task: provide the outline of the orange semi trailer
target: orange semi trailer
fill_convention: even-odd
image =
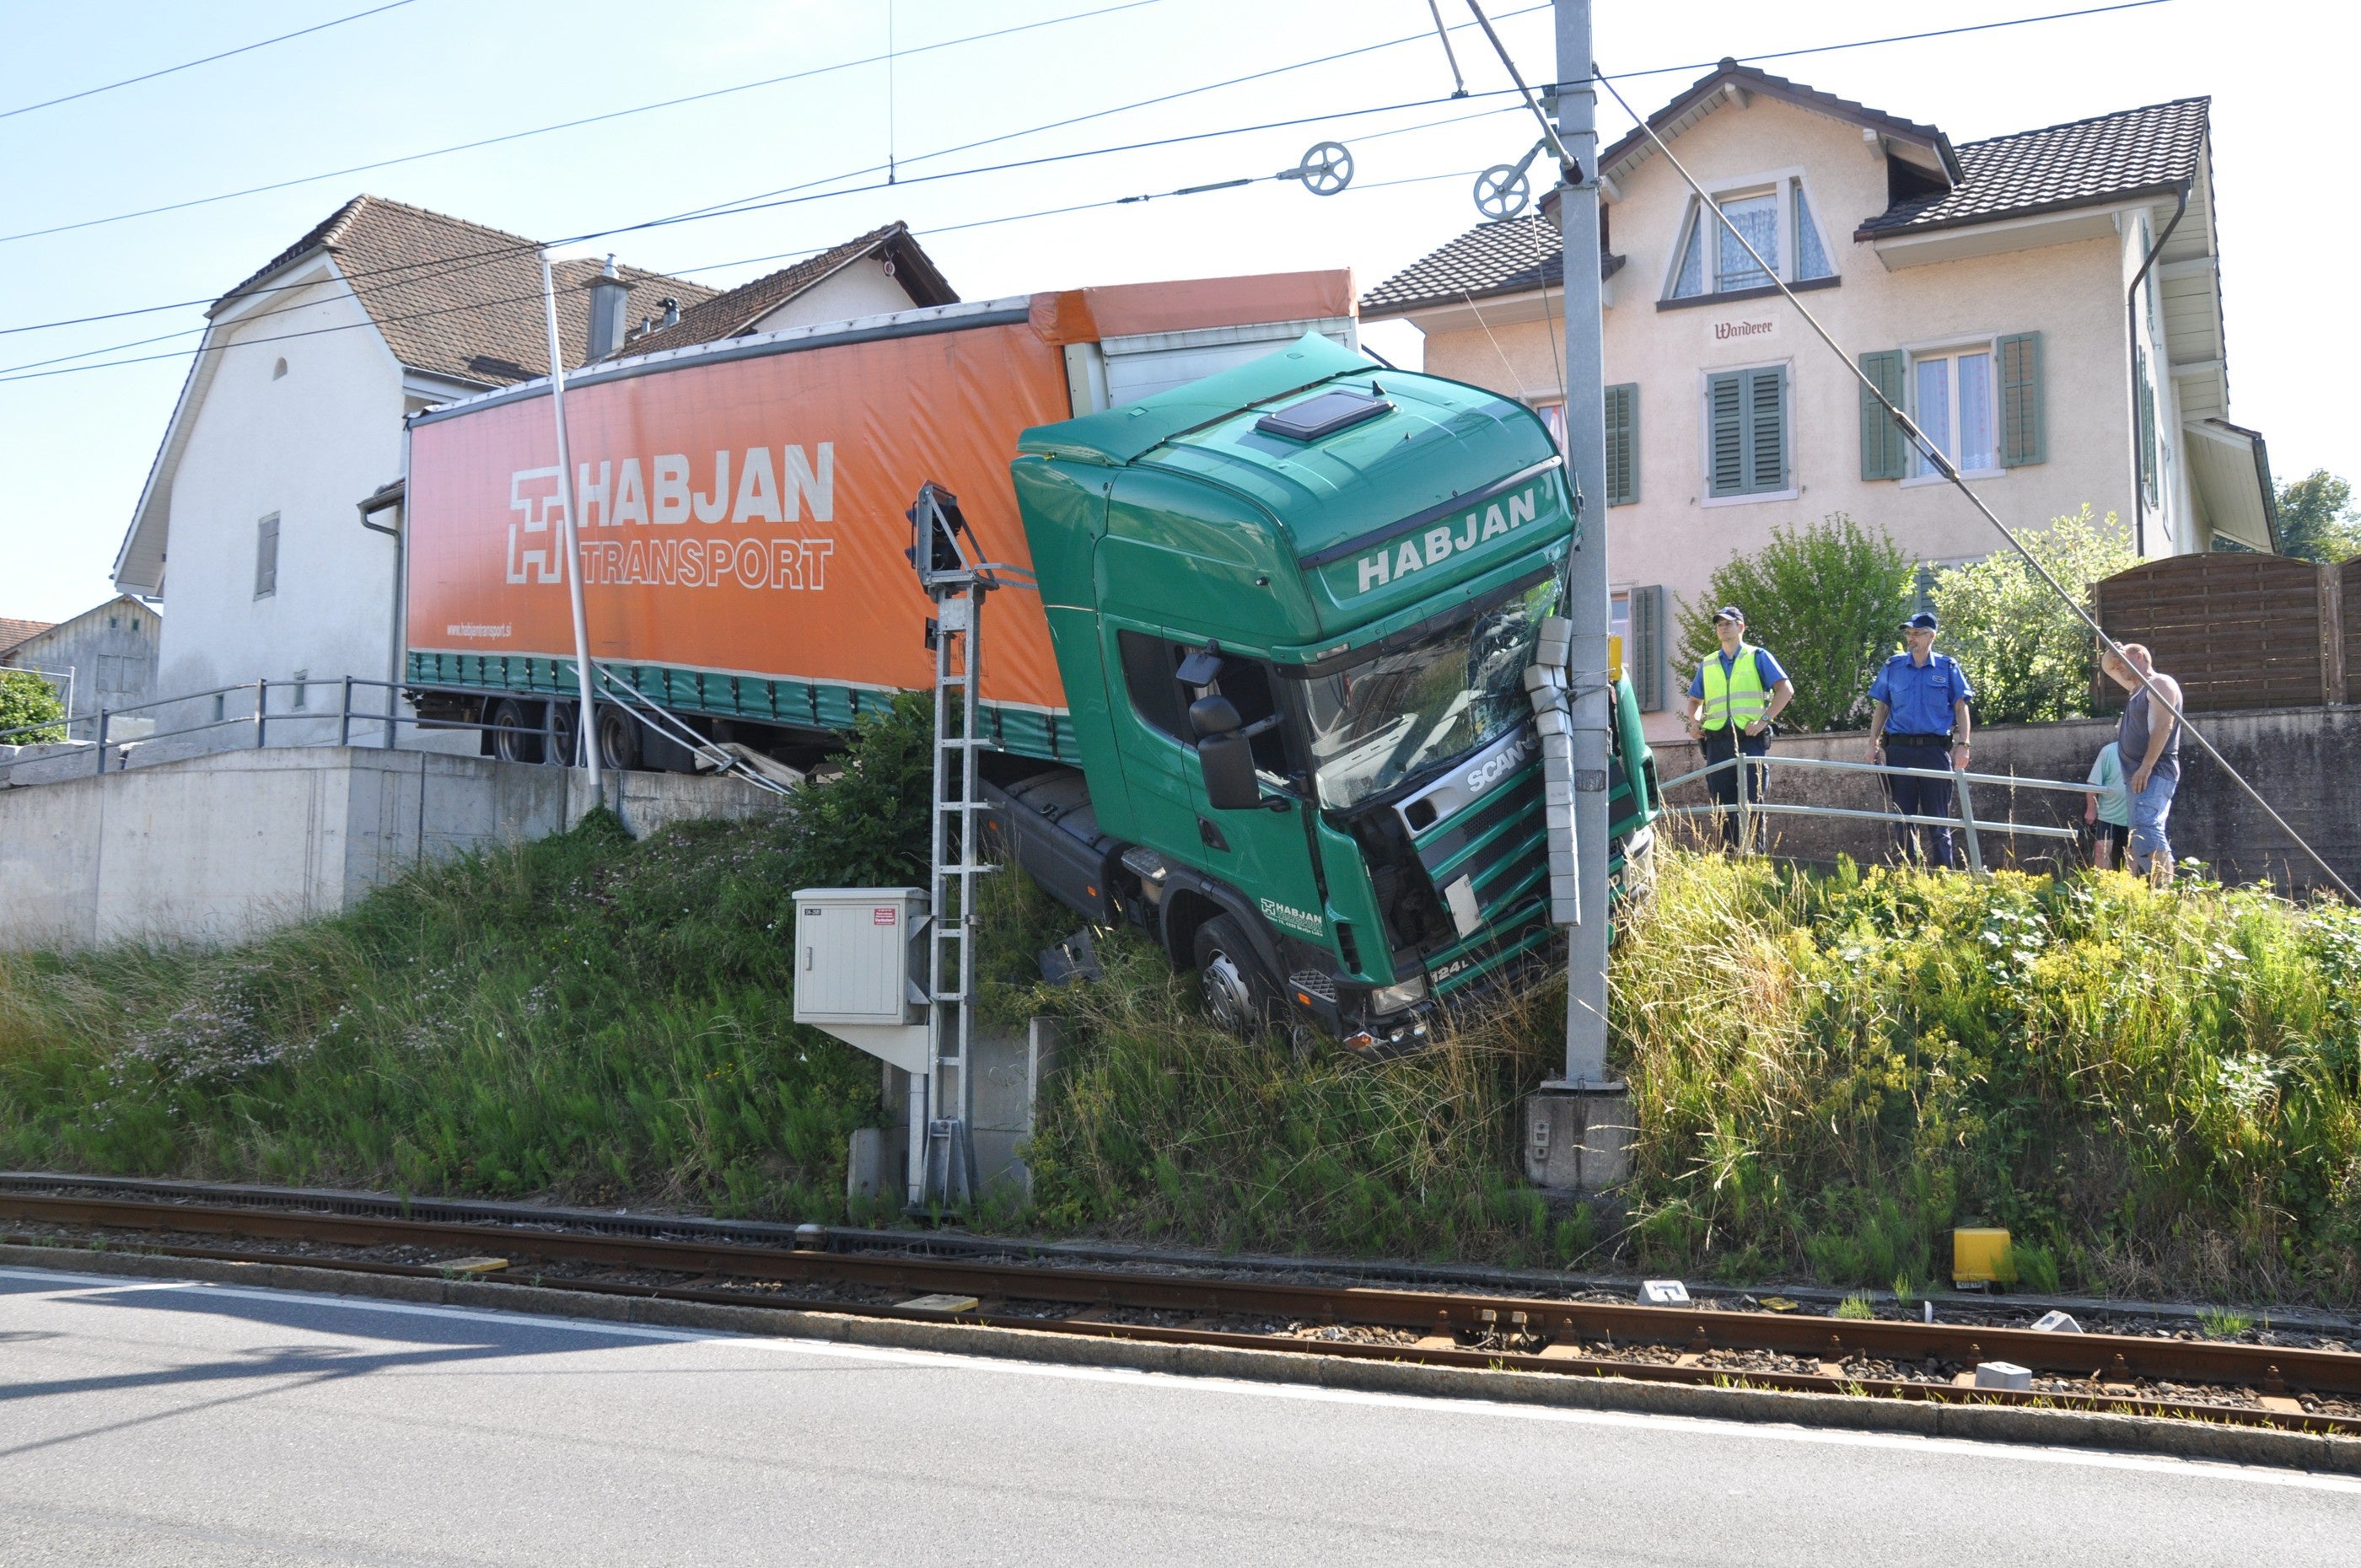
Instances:
[[[592,658],[712,740],[744,745],[786,762],[807,763],[867,709],[933,680],[924,628],[931,607],[906,557],[908,509],[926,480],[957,494],[985,559],[1030,567],[1008,469],[1021,431],[1114,407],[1254,359],[1312,332],[1356,347],[1351,273],[1338,270],[1075,290],[928,309],[748,336],[590,367],[568,376],[566,407],[577,504],[580,570]],[[408,486],[407,681],[422,718],[490,723],[485,750],[512,761],[563,760],[573,752],[576,681],[550,386],[541,379],[412,415]],[[1041,603],[1032,593],[994,596],[983,685],[988,726],[1007,751],[1071,763],[1076,751]],[[620,714],[601,712],[597,729],[608,766],[688,768],[690,751]]]

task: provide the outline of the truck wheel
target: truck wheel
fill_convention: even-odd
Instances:
[[[1195,932],[1193,950],[1202,997],[1208,1014],[1223,1031],[1248,1042],[1261,1037],[1268,1017],[1268,989],[1260,977],[1260,966],[1236,921],[1226,915],[1208,919]]]
[[[515,699],[504,697],[492,702],[486,721],[494,728],[490,735],[493,757],[500,761],[516,762],[540,762],[543,753],[543,741],[538,724],[528,717],[524,705]]]
[[[641,737],[638,720],[619,706],[601,703],[598,709],[597,738],[602,769],[619,772],[633,771],[640,768],[642,760]]]

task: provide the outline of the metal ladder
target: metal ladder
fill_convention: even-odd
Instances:
[[[923,1143],[915,1138],[910,1199],[915,1207],[959,1208],[980,1196],[971,1128],[975,1097],[972,1074],[976,932],[974,877],[998,868],[981,862],[977,753],[994,747],[980,725],[981,611],[986,593],[1000,585],[990,564],[975,561],[966,545],[973,541],[954,495],[928,481],[908,513],[914,540],[909,556],[934,606],[934,739],[930,818],[930,917],[928,932],[928,1080],[924,1088],[913,1081],[912,1126],[924,1125]]]

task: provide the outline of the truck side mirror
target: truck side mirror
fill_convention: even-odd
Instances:
[[[1255,810],[1263,805],[1250,740],[1239,733],[1228,732],[1206,735],[1197,747],[1208,806],[1216,811]],[[1209,699],[1227,704],[1225,699]]]
[[[1189,717],[1192,731],[1201,741],[1209,738],[1231,734],[1243,727],[1243,721],[1233,701],[1224,696],[1212,695],[1198,698],[1190,705]]]

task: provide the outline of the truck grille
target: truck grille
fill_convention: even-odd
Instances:
[[[1470,879],[1482,927],[1469,936],[1503,934],[1502,927],[1521,923],[1525,905],[1546,902],[1547,850],[1541,768],[1537,758],[1488,792],[1479,804],[1416,835],[1412,841],[1438,894],[1463,877]]]

